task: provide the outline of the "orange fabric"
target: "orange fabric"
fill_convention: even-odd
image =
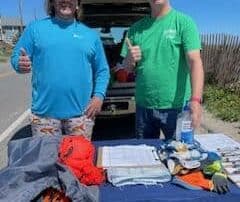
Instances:
[[[59,161],[67,166],[75,175],[79,180],[82,183],[86,185],[97,185],[102,184],[105,180],[104,169],[95,167],[93,163],[94,159],[95,149],[94,145],[88,140],[85,137],[77,135],[68,135],[70,136],[65,136],[62,140],[60,144],[59,151]]]
[[[71,200],[66,196],[65,195],[63,192],[59,191],[56,189],[53,188],[49,188],[44,191],[42,197],[43,195],[43,197],[42,201],[45,202],[71,202]]]
[[[128,72],[126,70],[122,69],[121,69],[117,71],[116,74],[116,78],[118,82],[127,82],[128,78]]]
[[[213,186],[213,184],[211,180],[205,178],[202,172],[200,171],[196,171],[183,175],[178,175],[177,177],[181,179],[183,181],[191,185],[200,187],[206,190],[212,190]]]

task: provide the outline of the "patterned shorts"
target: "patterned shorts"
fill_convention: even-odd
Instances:
[[[64,130],[64,134],[68,134],[81,135],[85,136],[87,139],[91,140],[93,127],[94,125],[94,120],[87,118],[84,114],[83,116],[66,119],[61,120],[57,119],[42,117],[40,117],[34,114],[30,114],[30,120],[32,132],[33,135],[62,135]]]

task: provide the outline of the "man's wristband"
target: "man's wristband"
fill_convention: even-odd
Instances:
[[[202,99],[199,97],[194,96],[192,97],[191,97],[190,101],[192,102],[196,102],[200,104],[202,104]]]

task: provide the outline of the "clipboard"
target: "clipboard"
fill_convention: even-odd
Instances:
[[[146,145],[119,145],[117,146],[110,146],[100,147],[98,148],[97,157],[97,161],[96,166],[99,167],[106,169],[111,167],[117,167],[121,168],[130,167],[158,167],[162,165],[162,164],[158,155],[155,147]]]
[[[101,167],[102,169],[102,147],[99,147],[97,151],[97,161],[96,165],[97,167]]]

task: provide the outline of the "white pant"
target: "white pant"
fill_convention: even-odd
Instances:
[[[31,113],[30,118],[31,126],[33,135],[62,135],[62,129],[64,130],[65,134],[70,135],[82,135],[86,137],[87,139],[91,140],[93,127],[94,125],[94,120],[87,118],[84,114],[83,116],[66,119],[61,120],[57,119],[42,117],[32,114]]]

